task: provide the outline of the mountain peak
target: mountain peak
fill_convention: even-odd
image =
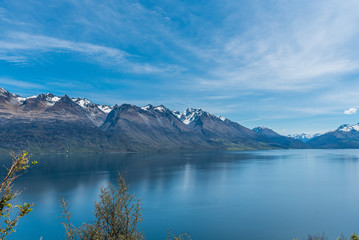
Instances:
[[[359,124],[349,125],[351,124],[344,124],[340,126],[336,131],[348,132],[353,131],[359,131]]]
[[[167,109],[165,106],[161,105],[154,107],[154,110],[156,110],[160,112],[165,112]]]
[[[61,99],[61,98],[50,93],[45,93],[47,94],[41,94],[36,97],[38,100],[45,101],[48,106],[52,106]],[[28,97],[30,98],[26,98],[26,99],[30,99],[34,97]]]
[[[193,114],[191,113],[202,114],[204,111],[200,108],[187,108],[184,113],[186,115]]]
[[[261,127],[256,127],[251,130],[259,134],[270,136],[281,136],[281,135],[271,129],[267,128],[269,127],[264,127],[265,126]]]
[[[188,125],[197,119],[202,115],[203,115],[204,111],[202,109],[188,108],[187,108],[181,116],[181,119],[184,124]]]
[[[86,98],[72,98],[72,102],[73,101],[79,105],[84,108],[87,107],[91,106],[95,106],[97,105],[93,103]]]
[[[143,110],[147,111],[153,108],[153,105],[149,104],[148,104],[145,106],[140,108]]]
[[[143,107],[141,107],[142,110],[147,111],[153,110],[161,112],[166,112],[164,111],[168,110],[165,106],[161,105],[158,106],[154,106],[150,104],[147,105]]]
[[[11,93],[5,89],[4,88],[0,88],[0,96],[8,98],[6,97],[17,97],[17,95]]]
[[[173,115],[174,114],[179,118],[187,125],[189,124],[198,118],[203,115],[205,116],[209,116],[220,120],[224,122],[224,121],[228,120],[226,118],[219,116],[214,115],[209,113],[205,111],[200,108],[187,108],[182,115],[178,112],[176,111],[173,111]]]
[[[182,115],[183,114],[178,111],[172,111],[173,115],[174,115],[179,119],[181,120]]]
[[[2,88],[0,88],[0,93],[7,94],[5,93],[9,93],[6,89]]]
[[[98,108],[103,112],[107,114],[112,111],[113,107],[112,107],[108,105],[98,105]]]
[[[291,134],[286,136],[289,137],[300,140],[306,143],[307,142],[314,138],[319,136],[323,134],[318,133],[312,134],[303,133],[299,134]]]

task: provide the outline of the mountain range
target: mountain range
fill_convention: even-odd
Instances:
[[[359,125],[343,125],[336,130],[319,136],[303,137],[283,136],[265,127],[250,129],[228,119],[214,115],[201,109],[188,108],[182,113],[171,110],[162,105],[158,106],[149,105],[142,107],[126,104],[112,106],[95,104],[85,98],[71,98],[66,95],[61,97],[49,93],[24,98],[0,87],[0,151],[5,152],[25,149],[34,152],[77,152],[122,151],[126,152],[151,151],[209,150],[245,150],[268,149],[307,148],[354,148],[359,147]]]
[[[289,137],[300,140],[306,143],[312,139],[321,135],[323,135],[319,133],[313,134],[300,133],[302,134],[291,134],[286,136]]]

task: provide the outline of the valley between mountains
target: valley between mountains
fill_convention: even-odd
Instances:
[[[0,152],[15,151],[25,149],[32,152],[100,152],[104,151],[123,152],[202,150],[242,150],[304,148],[359,148],[359,125],[343,125],[334,131],[312,137],[302,135],[295,137],[283,136],[270,129],[262,127],[250,129],[228,119],[214,115],[200,109],[189,108],[183,113],[170,110],[163,106],[155,106],[149,105],[142,107],[126,104],[112,106],[95,104],[86,99],[76,98],[71,98],[66,95],[61,97],[56,96],[50,93],[24,98],[0,88]]]

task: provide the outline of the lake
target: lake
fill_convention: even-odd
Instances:
[[[71,204],[71,211],[74,222],[78,224],[92,218],[93,201],[97,198],[100,188],[110,182],[115,182],[119,172],[127,174],[127,181],[130,185],[130,191],[135,193],[142,203],[144,222],[140,225],[148,240],[166,239],[168,230],[172,229],[175,233],[188,232],[194,240],[245,239],[267,239],[290,240],[296,237],[302,239],[309,233],[320,233],[325,232],[329,239],[334,239],[342,233],[347,236],[355,231],[359,232],[359,150],[265,150],[267,151],[166,153],[90,154],[51,154],[34,155],[31,160],[37,160],[38,164],[16,182],[16,188],[24,191],[19,200],[36,204],[33,211],[21,220],[16,232],[9,239],[41,239],[46,240],[63,239],[64,231],[59,218],[61,211],[58,202],[58,196],[64,196]],[[0,161],[3,165],[10,159],[8,155],[0,155]]]

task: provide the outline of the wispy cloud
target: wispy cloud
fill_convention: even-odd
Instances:
[[[34,35],[21,32],[9,32],[11,33],[4,34],[4,37],[0,41],[0,60],[16,63],[28,63],[34,58],[41,58],[41,54],[48,52],[57,52],[81,54],[90,59],[108,67],[118,68],[122,71],[126,71],[141,74],[146,74],[168,72],[182,71],[184,69],[173,65],[158,66],[146,63],[137,62],[131,58],[139,58],[117,48],[113,48],[100,45],[83,42],[78,42],[66,40],[40,35]]]
[[[109,62],[112,64],[120,64],[126,61],[125,57],[129,55],[120,50],[99,45],[80,42],[69,41],[40,35],[33,35],[21,32],[10,32],[12,33],[4,34],[2,39],[0,39],[0,59],[10,62],[21,63],[28,63],[35,58],[41,58],[41,55],[47,52],[64,52],[82,54],[86,56],[86,58],[91,58],[96,61],[102,63]]]
[[[344,111],[344,114],[351,115],[352,114],[356,114],[358,109],[355,107],[353,107],[349,109]]]
[[[322,2],[317,2],[302,1],[301,7],[308,11],[305,16],[298,14],[289,6],[277,9],[277,15],[271,15],[271,19],[265,17],[270,13],[262,9],[258,9],[257,15],[259,18],[255,25],[245,32],[241,32],[236,36],[228,38],[223,38],[224,48],[221,54],[217,52],[217,63],[209,70],[210,74],[199,80],[199,88],[204,87],[209,89],[228,88],[241,89],[245,88],[271,90],[306,90],[320,87],[334,81],[340,81],[342,76],[359,70],[359,59],[358,54],[354,54],[351,48],[359,34],[359,3],[355,1],[348,1],[344,3],[336,1]]]
[[[32,83],[18,80],[5,77],[0,77],[0,84],[2,87],[11,86],[19,88],[37,89],[39,89],[43,88],[43,86],[39,84]]]

